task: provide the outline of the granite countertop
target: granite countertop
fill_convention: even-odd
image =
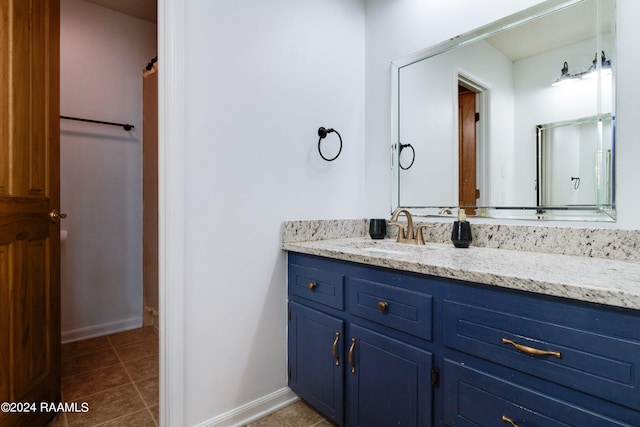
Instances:
[[[400,244],[391,239],[373,240],[367,237],[351,237],[310,241],[284,242],[282,248],[288,251],[315,255],[370,265],[472,282],[620,307],[640,310],[640,263],[608,259],[471,246],[466,249],[457,249],[450,244],[428,243],[424,246]]]

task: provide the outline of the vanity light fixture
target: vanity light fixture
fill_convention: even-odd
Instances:
[[[561,70],[561,75],[551,86],[560,86],[575,82],[579,80],[579,75],[573,75],[569,73],[568,63],[565,61]]]
[[[606,58],[604,51],[601,51],[601,67],[602,75],[605,76],[611,75],[611,60]],[[596,52],[592,65],[588,69],[581,77],[585,79],[592,78],[596,78],[598,70],[597,65],[598,56]]]
[[[574,74],[569,73],[568,63],[565,61],[560,75],[552,85],[553,86],[559,86],[575,82],[581,79],[588,79],[595,78],[598,73],[598,54],[596,53],[593,62],[586,71],[580,73]],[[611,60],[606,58],[604,51],[601,51],[601,61],[600,68],[603,77],[610,76],[612,71]]]

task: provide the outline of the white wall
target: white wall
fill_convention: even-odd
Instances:
[[[280,249],[280,227],[285,219],[358,218],[364,217],[364,8],[360,0],[293,0],[213,2],[205,0],[185,2],[185,82],[184,99],[185,141],[167,141],[168,144],[184,144],[185,166],[185,187],[184,208],[184,283],[170,283],[166,286],[184,286],[184,421],[177,424],[190,425],[209,420],[286,386],[286,281],[285,254]],[[345,142],[340,158],[330,163],[323,161],[317,151],[319,126],[336,128]]]
[[[469,0],[454,0],[446,2],[426,2],[422,0],[366,0],[366,46],[365,59],[366,91],[366,123],[365,127],[366,151],[366,216],[387,216],[390,209],[390,152],[389,148],[390,128],[390,62],[459,34],[541,2],[537,0],[516,0],[507,2],[496,0],[477,2]],[[640,158],[640,144],[635,144],[634,118],[640,114],[640,106],[634,101],[640,93],[640,83],[633,71],[640,66],[640,59],[634,46],[637,35],[637,18],[640,14],[640,4],[631,0],[618,0],[617,55],[617,107],[616,164],[617,172],[616,191],[618,222],[610,224],[580,223],[572,225],[585,226],[598,226],[628,229],[640,226],[636,213],[640,208],[640,203],[634,183],[640,181],[640,169],[634,166],[634,159]],[[381,193],[383,188],[389,188],[389,192]]]
[[[127,133],[123,128],[61,120],[61,209],[69,215],[62,223],[62,228],[68,231],[67,239],[62,244],[62,322],[63,340],[71,340],[140,325],[142,312],[141,255],[141,154],[142,132],[142,69],[156,53],[156,25],[79,0],[61,0],[61,115],[133,124],[135,128]]]
[[[536,136],[534,130],[536,125],[545,124],[577,119],[604,113],[612,113],[612,95],[611,78],[601,80],[601,91],[598,97],[598,79],[584,79],[572,84],[551,87],[551,82],[558,78],[564,61],[568,61],[570,74],[584,73],[592,63],[594,53],[597,49],[596,38],[592,39],[520,60],[514,63],[516,114],[515,136],[513,140],[517,141],[516,148],[515,162],[520,165],[516,174],[514,187],[521,190],[513,194],[513,205],[520,206],[535,205],[537,193],[533,184],[536,178]],[[601,42],[608,59],[612,56],[610,36],[606,36]],[[571,194],[576,194],[567,176],[565,190]],[[595,196],[588,203],[583,196],[581,200],[586,204],[595,204]],[[591,179],[593,185],[582,188],[594,188],[595,180]],[[590,161],[595,164],[593,152]],[[572,173],[566,170],[563,176]],[[584,178],[581,184],[588,184]],[[614,65],[618,58],[613,58]],[[591,170],[592,176],[595,166]]]
[[[458,144],[453,142],[458,140],[458,83],[460,76],[483,87],[486,95],[491,98],[489,111],[481,111],[489,118],[491,133],[491,164],[512,167],[513,161],[514,96],[512,62],[489,44],[482,42],[458,48],[399,69],[399,108],[402,119],[399,123],[399,140],[404,143],[412,143],[416,150],[415,167],[400,171],[402,186],[400,193],[401,206],[458,206]],[[491,189],[483,188],[485,204],[489,206],[515,204],[504,198],[513,181],[514,171],[506,172],[499,167],[486,174],[491,176]],[[439,102],[424,102],[435,99]]]

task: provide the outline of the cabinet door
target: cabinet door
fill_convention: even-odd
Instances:
[[[431,383],[432,353],[409,345],[356,325],[351,325],[351,338],[344,344],[349,346],[346,365],[348,390],[348,425],[365,427],[376,426],[429,426],[432,422],[432,388]]]
[[[288,347],[288,354],[290,374],[289,385],[294,392],[336,423],[342,425],[344,420],[343,353],[344,321],[296,303],[290,302],[289,307],[290,313]]]

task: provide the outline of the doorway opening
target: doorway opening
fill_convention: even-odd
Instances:
[[[158,65],[157,56],[151,60],[142,74],[143,82],[143,132],[142,155],[142,214],[143,218],[142,233],[142,240],[143,252],[142,256],[143,288],[143,326],[153,325],[157,330],[159,326],[159,274],[158,251],[159,247],[158,232],[158,93]]]
[[[477,215],[476,207],[485,205],[488,198],[488,183],[486,161],[488,154],[487,140],[486,135],[488,131],[488,91],[485,86],[466,76],[458,75],[458,200],[459,206],[464,207],[466,215]]]

